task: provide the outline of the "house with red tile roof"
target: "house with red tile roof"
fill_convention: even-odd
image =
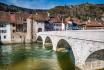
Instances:
[[[81,24],[80,20],[81,19],[68,17],[66,18],[65,19],[66,30],[77,30],[81,28],[79,27]]]
[[[27,30],[26,25],[27,25],[26,20],[23,20],[27,18],[29,14],[25,13],[13,12],[0,12],[0,42],[3,43],[23,43],[24,39],[23,39],[25,36]]]
[[[32,42],[30,41],[35,40],[35,36],[33,35],[36,35],[37,32],[41,32],[45,31],[45,24],[49,19],[48,15],[46,14],[48,13],[34,13],[36,14],[31,14],[27,19],[27,27],[28,25],[27,29],[27,33],[26,38],[27,42]]]
[[[53,27],[53,30],[56,31],[61,31],[62,29],[62,19],[58,16],[53,16],[52,18],[51,16],[49,22],[52,23]]]
[[[104,22],[100,22],[96,20],[88,20],[87,22],[86,20],[85,29],[89,30],[96,29],[104,29]]]

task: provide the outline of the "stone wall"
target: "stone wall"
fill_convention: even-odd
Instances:
[[[37,36],[41,36],[43,41],[43,46],[44,48],[45,40],[48,36],[50,39],[51,39],[53,47],[53,50],[56,51],[58,42],[59,42],[59,40],[63,39],[67,41],[71,47],[73,51],[75,59],[75,65],[82,69],[83,70],[84,70],[84,68],[85,62],[89,55],[98,50],[104,49],[104,30],[71,30],[73,31],[69,30],[71,31],[57,31],[43,32],[37,33]]]

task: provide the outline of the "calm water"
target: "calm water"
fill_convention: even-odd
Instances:
[[[70,55],[68,53],[62,52],[58,53],[60,52],[55,52],[51,50],[47,49],[43,49],[41,45],[39,44],[29,44],[23,45],[19,44],[16,44],[12,45],[4,45],[0,46],[0,70],[76,70],[73,68],[75,68],[73,63],[72,63],[70,59]]]

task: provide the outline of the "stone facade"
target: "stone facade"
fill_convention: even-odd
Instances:
[[[104,34],[104,30],[78,30],[76,31],[59,31],[49,32],[37,33],[37,37],[40,36],[41,36],[43,42],[43,46],[44,48],[45,41],[48,36],[50,38],[52,42],[54,52],[55,51],[57,51],[57,45],[60,40],[63,39],[69,44],[73,52],[75,60],[75,65],[82,69],[83,70],[87,69],[85,67],[84,69],[86,61],[89,55],[92,54],[92,53],[102,49],[104,49],[104,37],[103,39]]]
[[[11,24],[5,23],[1,24],[0,25],[0,42],[3,43],[8,43],[6,42],[11,43],[11,26],[12,28]]]
[[[29,15],[28,13],[13,12],[0,12],[0,43],[4,44],[13,43],[21,43],[25,42],[21,40],[21,38],[25,38],[25,34],[27,31],[27,24],[26,20]]]

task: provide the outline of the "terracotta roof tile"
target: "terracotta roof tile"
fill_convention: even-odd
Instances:
[[[28,18],[30,14],[26,13],[19,13],[15,12],[17,13],[4,12],[0,12],[0,22],[1,22],[14,23],[19,24],[23,23],[23,20]]]
[[[95,20],[91,20],[90,22],[87,22],[86,26],[91,27],[104,27],[104,24],[101,23]]]
[[[33,20],[41,22],[44,21],[48,21],[49,19],[48,15],[45,13],[41,13],[37,14],[32,14],[27,18],[32,19],[33,19]]]
[[[51,23],[62,23],[62,21],[60,17],[58,16],[53,16],[55,17],[51,17],[50,20]]]
[[[4,13],[6,12],[0,12],[0,22],[7,22],[5,23],[10,22],[10,17],[8,12]]]

